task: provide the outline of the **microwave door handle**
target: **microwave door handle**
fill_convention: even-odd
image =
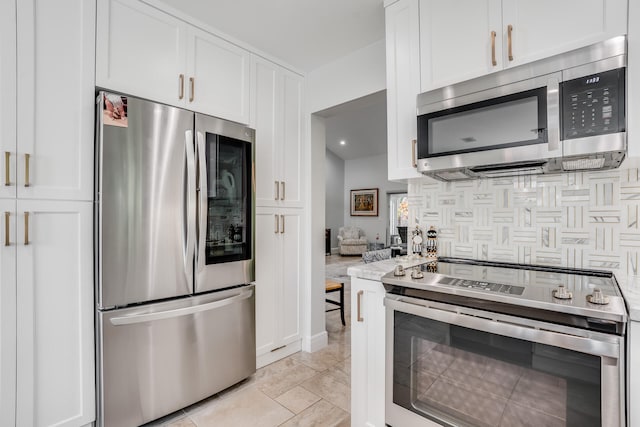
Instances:
[[[411,142],[412,146],[412,150],[411,159],[413,169],[418,167],[417,160],[417,139],[413,139]]]
[[[196,182],[195,149],[192,129],[185,132],[185,147],[187,178],[186,201],[186,233],[185,246],[183,251],[184,259],[184,268],[190,288],[194,287],[192,281],[193,275],[193,259],[195,250],[196,234]]]
[[[203,271],[205,264],[206,228],[208,211],[207,200],[208,196],[207,179],[207,171],[206,156],[205,139],[204,135],[201,131],[197,131],[197,156],[198,162],[197,169],[199,170],[198,189],[199,194],[198,201],[198,226],[199,230],[198,237],[198,247],[196,256],[197,266],[197,272]]]
[[[554,154],[561,155],[561,152],[554,153],[561,150],[560,141],[560,125],[559,121],[560,109],[559,82],[559,77],[554,75],[549,77],[547,85],[547,137],[548,143],[547,145],[549,154]]]

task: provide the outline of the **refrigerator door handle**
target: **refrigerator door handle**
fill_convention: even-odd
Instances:
[[[197,272],[204,270],[205,255],[207,215],[208,217],[207,206],[208,193],[207,182],[207,170],[206,157],[205,136],[201,131],[197,131],[197,150],[199,177],[198,188],[199,189],[198,226],[199,230],[198,235],[198,245],[196,257],[197,263]]]
[[[185,144],[187,175],[187,184],[186,199],[187,203],[186,210],[187,214],[186,221],[186,240],[183,252],[184,258],[184,268],[190,288],[193,288],[193,275],[192,273],[195,248],[196,234],[196,180],[195,151],[193,135],[192,129],[185,131]]]
[[[173,318],[202,312],[224,307],[249,298],[253,295],[253,289],[243,291],[231,297],[194,306],[187,307],[152,313],[137,314],[111,318],[110,323],[115,326],[122,326]]]

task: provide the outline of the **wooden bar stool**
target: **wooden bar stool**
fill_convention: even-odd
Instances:
[[[330,304],[336,305],[339,307],[326,310],[326,312],[340,310],[342,325],[346,326],[344,314],[344,283],[332,280],[325,280],[325,290],[326,294],[333,292],[339,292],[339,302],[326,298],[326,302]]]

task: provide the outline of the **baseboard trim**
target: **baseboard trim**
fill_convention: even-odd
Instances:
[[[311,337],[303,337],[302,344],[302,350],[306,352],[312,353],[317,351],[327,346],[328,344],[328,335],[326,330]]]
[[[265,366],[275,362],[297,352],[301,351],[301,340],[297,340],[275,351],[267,353],[260,355],[256,358],[256,368],[258,369]]]

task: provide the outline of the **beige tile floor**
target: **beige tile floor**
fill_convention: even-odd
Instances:
[[[260,369],[253,376],[226,390],[191,406],[147,425],[169,427],[229,427],[322,426],[350,426],[350,338],[349,281],[346,277],[345,287],[346,327],[342,327],[339,311],[330,312],[325,316],[329,345],[316,353],[300,352]],[[359,257],[342,257],[336,255],[326,257],[327,264],[352,264],[360,261]],[[331,298],[338,297],[338,293],[332,293]]]

